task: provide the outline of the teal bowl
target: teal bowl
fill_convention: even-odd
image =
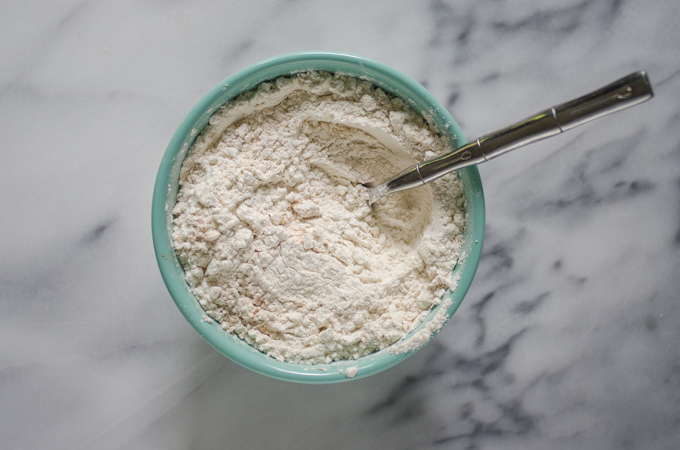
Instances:
[[[206,125],[211,115],[226,102],[266,81],[304,71],[326,71],[368,80],[385,91],[404,100],[438,129],[442,136],[449,141],[452,149],[466,143],[461,130],[446,109],[423,87],[405,75],[390,67],[372,60],[352,55],[326,52],[300,52],[273,57],[250,66],[230,76],[204,96],[180,124],[169,144],[161,162],[154,188],[152,211],[152,229],[156,257],[164,281],[177,306],[186,319],[203,338],[222,354],[239,364],[261,374],[286,381],[315,384],[335,383],[363,378],[391,367],[408,358],[413,352],[398,355],[389,353],[388,348],[352,361],[338,361],[328,364],[296,364],[278,361],[258,351],[240,339],[226,332],[215,322],[209,323],[203,320],[204,312],[185,281],[183,269],[174,252],[172,241],[172,210],[176,201],[181,164],[196,137]],[[453,275],[459,277],[458,287],[452,292],[446,291],[445,298],[451,298],[452,304],[447,311],[447,320],[454,314],[470,287],[479,262],[484,234],[485,218],[484,196],[479,172],[476,167],[468,167],[457,172],[463,183],[466,203],[465,226],[463,237],[463,256],[453,270]],[[440,305],[431,311],[423,323],[404,339],[419,331],[441,309]],[[345,371],[349,366],[358,368],[355,378],[347,377]]]

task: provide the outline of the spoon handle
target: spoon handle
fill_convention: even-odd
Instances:
[[[608,114],[636,105],[653,97],[651,86],[644,70],[627,76],[584,96],[543,111],[505,128],[481,137],[445,155],[412,166],[393,178],[377,186],[369,188],[369,205],[385,194],[423,185],[451,172],[465,167],[482,163],[518,148],[561,133]]]

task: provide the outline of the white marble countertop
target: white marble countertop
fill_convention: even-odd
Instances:
[[[429,1],[130,2],[63,0],[5,3],[0,14],[0,133],[3,149],[0,155],[0,439],[6,449],[366,449],[655,449],[680,447],[680,36],[680,6],[675,0]],[[340,385],[304,386],[273,380],[241,368],[214,351],[182,318],[161,280],[151,243],[150,214],[153,183],[165,147],[182,118],[207,91],[232,73],[263,58],[298,50],[333,50],[363,55],[395,67],[423,84],[450,109],[469,139],[589,91],[636,70],[647,69],[657,96],[652,101],[480,166],[488,209],[483,258],[470,292],[451,322],[430,344],[406,362],[375,376]]]

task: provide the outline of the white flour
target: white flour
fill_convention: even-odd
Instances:
[[[177,204],[174,209],[174,247],[187,275],[186,279],[208,316],[220,322],[222,327],[275,359],[297,363],[326,363],[335,360],[354,359],[390,346],[414,329],[440,300],[446,288],[456,288],[450,273],[459,256],[463,224],[462,185],[456,176],[447,176],[429,185],[383,197],[371,210],[363,183],[383,180],[415,162],[446,152],[447,147],[411,109],[369,83],[324,73],[309,72],[263,84],[255,91],[241,95],[216,113],[191,149],[182,166]],[[430,326],[420,338],[431,335]]]

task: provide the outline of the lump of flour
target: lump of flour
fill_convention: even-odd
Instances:
[[[459,256],[463,227],[462,185],[456,176],[445,177],[423,187],[386,196],[369,208],[364,183],[383,180],[418,161],[447,151],[447,145],[402,100],[390,96],[366,81],[320,72],[307,72],[265,83],[230,102],[213,115],[184,160],[174,215],[173,243],[193,293],[208,315],[224,328],[273,358],[294,363],[326,363],[336,360],[355,359],[392,345],[414,329],[440,300],[446,289],[456,287],[450,273]]]

